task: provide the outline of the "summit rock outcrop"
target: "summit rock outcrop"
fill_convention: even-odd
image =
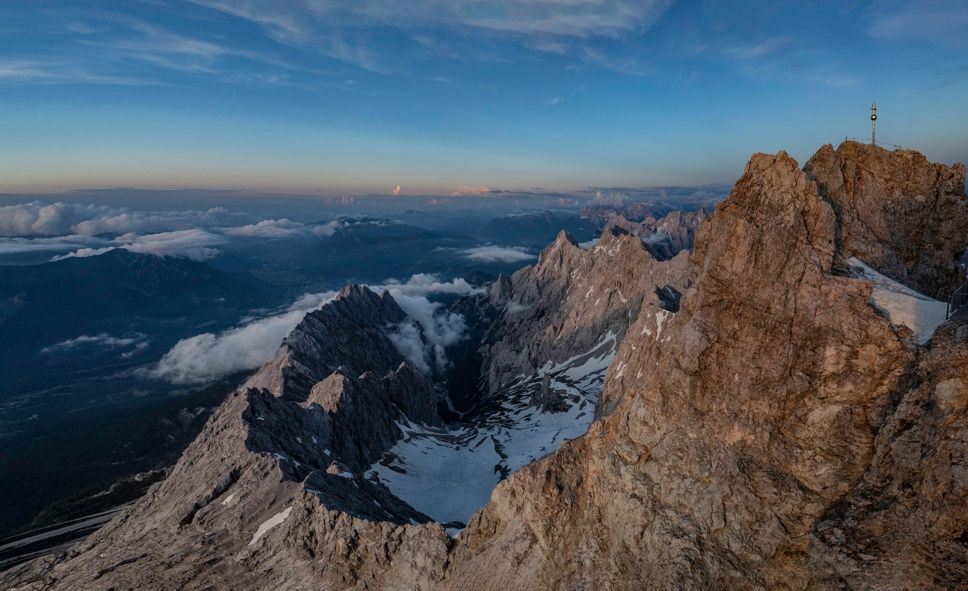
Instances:
[[[829,145],[822,147],[804,166],[807,177],[816,182],[819,192],[831,205],[838,219],[838,255],[845,258],[858,257],[882,273],[926,295],[945,301],[966,278],[959,261],[968,243],[968,205],[965,201],[965,168],[962,163],[949,166],[931,163],[918,151],[902,149],[889,151],[881,147],[846,141],[835,150]]]

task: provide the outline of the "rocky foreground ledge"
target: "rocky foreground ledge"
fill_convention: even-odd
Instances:
[[[389,298],[350,288],[292,334],[278,356],[223,405],[169,476],[112,523],[65,555],[38,560],[0,575],[0,587],[16,589],[812,589],[959,589],[968,585],[968,326],[942,318],[928,323],[919,310],[934,310],[965,278],[958,261],[968,241],[965,167],[931,164],[919,153],[849,143],[821,148],[802,170],[786,153],[753,156],[729,197],[699,226],[693,253],[658,257],[622,224],[611,224],[596,247],[584,251],[563,235],[534,266],[500,282],[472,305],[493,322],[481,344],[482,403],[500,396],[514,372],[526,373],[562,360],[610,330],[620,340],[587,434],[506,477],[454,539],[436,522],[359,473],[408,424],[437,422],[429,408],[434,384],[399,357],[381,329],[404,314]]]

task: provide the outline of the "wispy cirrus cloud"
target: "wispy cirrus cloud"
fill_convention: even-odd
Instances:
[[[232,59],[240,59],[285,70],[294,68],[280,57],[272,53],[234,46],[222,40],[205,39],[169,30],[139,18],[121,15],[113,15],[107,19],[117,26],[111,34],[100,34],[96,28],[93,33],[84,34],[80,42],[101,50],[104,57],[115,60],[136,60],[171,70],[202,73],[230,73],[230,69],[225,68],[225,62]]]
[[[741,59],[755,59],[769,56],[791,45],[793,41],[793,37],[786,35],[781,35],[768,38],[754,44],[730,47],[726,49],[726,53],[731,56]]]
[[[968,44],[964,31],[968,24],[968,4],[961,0],[931,0],[919,2],[900,2],[892,0],[873,4],[870,11],[871,17],[867,32],[872,37],[885,40],[910,39],[923,39],[962,47]]]
[[[59,61],[21,60],[0,60],[0,83],[14,84],[19,83],[44,84],[56,84],[69,83],[103,85],[116,85],[123,86],[153,84],[154,82],[133,76],[119,75],[96,71],[83,64],[72,64]]]
[[[11,26],[14,33],[46,40],[42,49],[29,52],[17,52],[0,61],[0,83],[18,84],[166,85],[181,82],[171,79],[173,75],[195,75],[230,83],[296,86],[305,85],[297,76],[309,73],[319,76],[327,73],[291,63],[269,48],[253,48],[246,39],[222,34],[216,31],[176,30],[134,14],[135,10],[120,5],[113,12],[93,11],[80,18],[62,20],[60,14],[52,12],[39,20],[22,19]]]
[[[712,49],[728,59],[739,73],[751,78],[780,80],[788,82],[808,83],[833,88],[843,88],[853,86],[860,82],[860,78],[840,62],[839,58],[825,55],[823,50],[805,40],[798,39],[791,35],[784,34],[767,37],[753,43],[727,44]],[[703,51],[711,49],[707,47]]]
[[[637,61],[627,56],[615,57],[603,41],[615,41],[646,32],[664,15],[672,4],[672,0],[490,0],[433,0],[411,3],[388,3],[377,0],[362,0],[350,3],[325,3],[312,0],[191,0],[197,4],[255,24],[278,43],[314,50],[372,72],[387,73],[399,70],[398,52],[387,53],[374,35],[375,31],[389,32],[412,42],[415,49],[422,49],[427,57],[440,57],[479,61],[503,61],[501,47],[511,43],[521,49],[570,57],[584,63],[598,63],[616,71],[641,72]],[[453,36],[462,41],[456,44],[446,41]]]
[[[466,27],[531,36],[549,36],[563,38],[622,37],[637,31],[646,30],[660,18],[672,4],[672,0],[489,0],[430,0],[406,3],[389,3],[378,0],[362,0],[347,3],[321,2],[314,0],[190,0],[193,2],[258,24],[281,43],[308,44],[319,41],[321,33],[340,26],[366,27],[379,25],[404,29],[428,29],[444,27]]]

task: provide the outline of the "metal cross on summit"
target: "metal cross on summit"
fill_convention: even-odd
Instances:
[[[870,117],[872,126],[871,143],[872,145],[876,145],[876,130],[877,110],[877,106],[875,101],[871,106],[871,113]]]

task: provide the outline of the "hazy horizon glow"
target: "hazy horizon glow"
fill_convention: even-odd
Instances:
[[[968,160],[968,136],[962,110],[968,83],[968,5],[954,0],[821,2],[799,7],[780,2],[711,3],[664,0],[427,0],[415,2],[284,0],[176,0],[160,2],[55,1],[5,5],[0,30],[0,192],[33,193],[105,187],[237,189],[335,195],[387,194],[399,184],[402,194],[479,195],[490,189],[569,191],[590,186],[698,185],[733,182],[752,152],[786,149],[802,163],[822,144],[869,135],[868,105],[879,102],[879,138],[923,151],[934,161]]]

